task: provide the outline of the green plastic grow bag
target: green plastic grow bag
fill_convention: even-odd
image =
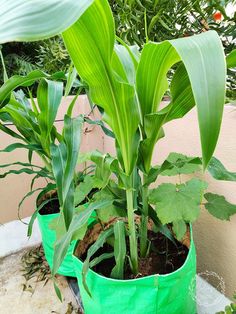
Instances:
[[[37,217],[42,237],[42,244],[43,246],[46,259],[51,269],[52,269],[53,262],[54,248],[54,243],[56,239],[56,234],[54,230],[50,229],[50,224],[53,220],[59,216],[59,212],[55,214],[41,215],[38,213]],[[72,255],[77,241],[73,241],[70,245],[66,255],[63,261],[63,262],[57,272],[58,274],[71,277],[76,277],[76,275],[74,271],[74,266],[72,258]]]
[[[165,275],[153,275],[137,279],[129,280],[118,280],[107,278],[98,274],[91,270],[88,271],[86,281],[92,296],[91,298],[85,290],[82,283],[82,275],[81,277],[83,263],[78,258],[73,255],[74,267],[79,286],[85,314],[136,314],[196,314],[195,291],[196,263],[196,253],[191,230],[191,243],[189,252],[185,263],[177,270],[172,273]]]

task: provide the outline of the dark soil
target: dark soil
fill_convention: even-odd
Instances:
[[[38,205],[43,204],[41,203],[48,199],[51,199],[48,203],[43,206],[39,212],[42,215],[46,215],[59,213],[60,212],[60,208],[59,201],[57,198],[57,192],[55,191],[51,191],[53,192],[48,193],[41,198]]]
[[[39,205],[44,201],[47,199],[53,199],[46,204],[43,207],[39,212],[42,215],[46,215],[59,213],[60,211],[60,206],[59,201],[58,199],[54,199],[58,197],[56,191],[52,191],[50,192],[45,194],[40,200],[38,205]],[[96,189],[92,189],[88,196],[88,198],[91,198],[93,194],[98,190]],[[85,199],[78,205],[82,205],[86,203],[89,200]]]
[[[188,247],[181,243],[176,240],[176,245],[160,233],[156,233],[152,231],[148,231],[148,237],[151,242],[150,253],[148,257],[139,259],[139,272],[137,276],[133,275],[129,266],[128,258],[126,261],[124,279],[131,279],[143,277],[155,274],[168,274],[176,270],[181,267],[184,263],[187,257],[188,253]],[[86,253],[88,248],[94,243],[97,237],[95,234],[101,232],[99,225],[95,225],[94,227],[87,232],[86,236],[83,241],[80,241],[75,253],[83,262],[86,257]],[[111,258],[105,260],[93,267],[94,271],[106,277],[110,277],[110,273],[115,265],[115,258]],[[104,253],[112,252],[113,248],[106,243],[103,247],[98,250],[96,254],[93,255],[93,258],[97,257]],[[127,238],[127,250],[129,250],[129,244]],[[189,233],[185,235],[189,237]]]
[[[59,213],[60,211],[60,207],[58,199],[54,200],[52,200],[47,203],[39,212],[41,215],[46,215]]]

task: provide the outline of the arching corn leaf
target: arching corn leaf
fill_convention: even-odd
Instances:
[[[150,126],[145,124],[145,117],[151,114],[155,114],[159,107],[160,102],[168,87],[166,75],[169,69],[178,62],[182,60],[191,85],[189,89],[187,77],[183,76],[185,84],[184,89],[178,78],[177,83],[172,86],[175,100],[175,106],[178,106],[176,118],[186,113],[195,103],[197,107],[202,149],[204,167],[206,167],[213,154],[218,138],[222,117],[225,94],[226,68],[224,55],[221,42],[215,31],[210,31],[202,34],[176,40],[167,41],[160,43],[147,43],[142,51],[137,73],[137,88],[144,125],[143,126],[145,134],[149,132]],[[145,165],[146,171],[149,171],[151,157],[156,140],[159,138],[159,132],[163,124],[168,121],[168,112],[173,106],[173,102],[170,106],[159,112],[160,117],[153,124],[153,131],[152,141],[145,147],[143,160],[147,159],[150,163]],[[186,104],[186,91],[190,98]],[[172,111],[171,119],[175,118]],[[184,109],[183,112],[180,111],[182,105]],[[194,103],[192,103],[192,95],[194,99]],[[176,98],[180,95],[179,99]]]

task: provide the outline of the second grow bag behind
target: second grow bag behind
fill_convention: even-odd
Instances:
[[[51,269],[52,269],[53,261],[54,249],[54,245],[56,238],[56,234],[54,230],[50,229],[50,225],[53,220],[58,217],[59,217],[59,213],[54,214],[42,215],[38,213],[37,217],[42,237],[42,244],[43,246],[46,259]],[[72,257],[73,252],[75,247],[76,241],[73,241],[70,245],[66,255],[63,261],[63,262],[57,272],[58,274],[70,277],[76,277],[74,270],[74,267]]]

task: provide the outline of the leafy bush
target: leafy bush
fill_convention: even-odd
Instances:
[[[236,46],[236,13],[230,14],[225,8],[236,4],[236,0],[227,0],[223,1],[217,0],[204,1],[200,0],[195,1],[189,0],[176,1],[174,0],[157,0],[153,1],[145,0],[136,1],[116,0],[109,0],[110,4],[112,8],[116,25],[116,34],[127,43],[133,45],[134,43],[141,47],[143,46],[147,39],[159,42],[168,39],[172,39],[194,35],[210,29],[216,30],[222,41],[226,54],[230,53]],[[236,99],[236,78],[235,71],[228,69],[227,90],[227,95],[229,100]]]
[[[133,45],[143,46],[147,37],[151,40],[158,42],[167,39],[171,39],[193,35],[209,29],[213,29],[217,31],[221,38],[226,54],[236,48],[236,13],[233,15],[226,12],[225,7],[236,4],[236,0],[211,0],[207,1],[197,0],[198,1],[186,0],[179,1],[171,0],[137,0],[133,1],[119,0],[109,0],[110,5],[114,16],[117,35],[127,43]],[[67,71],[69,67],[70,61],[61,37],[56,35],[56,37],[42,41],[30,43],[10,43],[4,44],[2,50],[7,69],[9,76],[16,74],[25,75],[34,69],[38,68],[50,74],[60,71]],[[235,73],[232,69],[228,70],[227,95],[230,99],[236,99],[236,84]],[[147,27],[145,28],[145,18]],[[2,74],[0,80],[4,77]]]

